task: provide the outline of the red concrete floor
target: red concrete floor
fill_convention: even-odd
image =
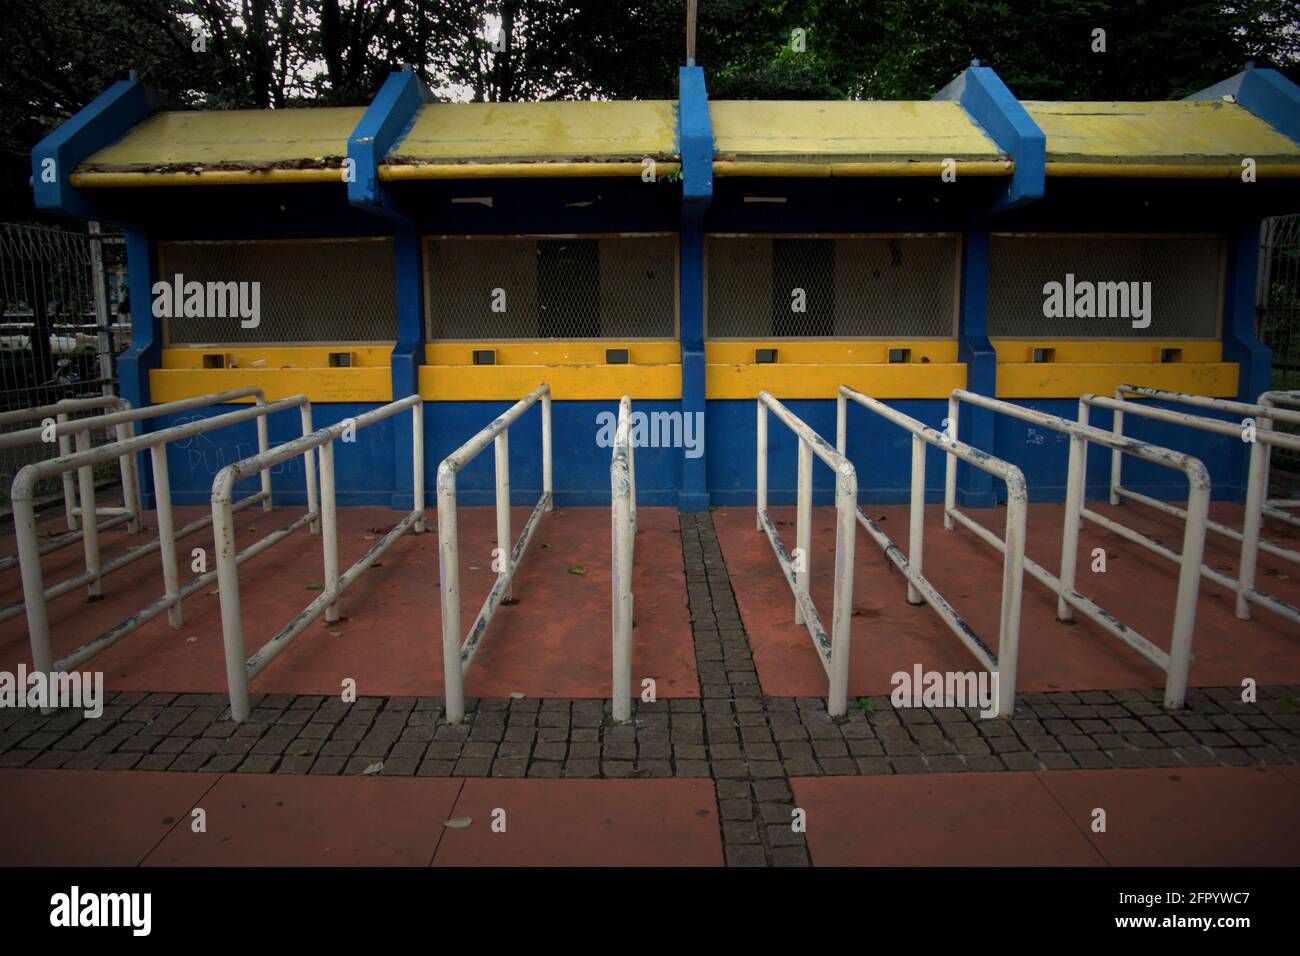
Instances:
[[[537,780],[457,779],[41,770],[0,770],[0,865],[226,866],[231,865],[347,866],[399,865],[608,866],[722,865],[722,853],[714,787],[710,780]],[[206,831],[195,833],[193,809],[203,809]]]
[[[856,695],[888,694],[891,674],[901,670],[970,671],[980,666],[932,609],[907,605],[905,580],[861,528],[857,533],[849,693]],[[774,696],[825,696],[827,678],[805,628],[793,622],[793,599],[764,534],[756,529],[753,507],[718,509],[713,516],[764,691]],[[1114,689],[1164,686],[1165,674],[1128,647],[1079,614],[1073,626],[1055,621],[1056,600],[1047,588],[1025,574],[1018,682],[1019,691]],[[1238,686],[1245,677],[1272,684],[1300,683],[1300,628],[1257,606],[1249,623],[1236,620],[1232,592],[1202,581],[1190,674],[1191,686]],[[1077,588],[1167,651],[1179,568],[1174,564],[1085,521],[1080,540]],[[941,505],[926,507],[924,573],[991,648],[996,648],[1003,557],[966,530],[944,531]],[[833,587],[834,509],[813,509],[812,592],[824,622],[829,626]],[[1028,520],[1026,554],[1053,573],[1059,571],[1063,505],[1032,504]],[[1095,503],[1096,508],[1180,551],[1182,529],[1178,520],[1137,504],[1115,507]],[[1258,588],[1300,606],[1300,567],[1260,554]],[[908,508],[893,506],[866,509],[900,547],[907,549]],[[1234,541],[1212,533],[1207,537],[1206,564],[1235,575],[1239,555]],[[794,548],[794,508],[773,508],[786,547]],[[1300,548],[1297,529],[1269,522],[1265,535],[1292,548]],[[1006,512],[1000,508],[966,512],[1001,536]],[[1211,515],[1230,526],[1240,527],[1241,507],[1215,502]],[[1091,551],[1098,546],[1107,550],[1107,572],[1091,572]]]
[[[806,812],[807,841],[814,866],[1002,866],[1006,865],[1215,866],[1294,866],[1300,863],[1300,819],[1294,811],[1300,796],[1300,782],[1272,768],[1201,768],[803,778],[791,780],[797,806]],[[1105,832],[1093,832],[1094,810],[1105,810]]]
[[[466,696],[608,698],[611,688],[610,611],[610,516],[605,508],[558,509],[543,518],[512,585],[518,604],[500,608],[467,675]],[[440,696],[443,692],[436,517],[430,512],[428,533],[399,540],[341,599],[344,621],[329,626],[320,616],[252,685],[254,693],[338,694],[345,678],[356,679],[358,695]],[[654,677],[659,698],[699,696],[677,516],[672,508],[641,508],[635,574],[634,685]],[[91,662],[110,690],[227,691],[216,581],[184,602],[184,626],[172,630],[163,614],[131,633]],[[320,538],[302,529],[239,568],[247,657],[316,597],[323,578]],[[159,558],[151,555],[104,578],[105,599],[87,604],[83,589],[48,603],[55,655],[61,656],[155,600],[163,592]],[[463,628],[467,631],[494,581],[495,514],[492,508],[468,507],[459,510]],[[387,508],[339,508],[341,569],[359,557],[401,517]],[[302,510],[285,507],[268,514],[250,508],[236,515],[240,548],[295,519]],[[32,664],[24,615],[0,624],[0,669]],[[79,543],[45,557],[46,587],[84,569]],[[206,528],[177,543],[183,581],[190,578],[191,548],[205,547],[212,562],[212,537]],[[149,540],[115,528],[101,537],[105,558]],[[0,574],[0,604],[22,599],[20,576],[16,569]],[[177,508],[177,525],[206,513],[202,507]],[[531,509],[511,510],[516,535]],[[0,540],[0,554],[15,552],[11,533]],[[49,519],[43,527],[60,530],[61,516]]]

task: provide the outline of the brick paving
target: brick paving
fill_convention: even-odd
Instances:
[[[894,709],[887,697],[859,698],[847,717],[832,722],[822,699],[764,697],[710,515],[682,514],[681,537],[701,697],[634,704],[634,721],[623,726],[612,722],[606,700],[470,699],[464,726],[446,724],[438,698],[362,698],[353,703],[320,696],[254,695],[250,720],[234,726],[223,694],[108,693],[102,718],[86,721],[78,711],[49,715],[14,709],[0,710],[0,767],[451,777],[710,777],[715,779],[726,859],[729,865],[808,865],[804,835],[792,831],[790,778],[811,776],[1274,764],[1300,763],[1300,687],[1260,686],[1257,704],[1243,704],[1239,687],[1191,689],[1183,712],[1165,713],[1160,689],[1020,694],[1013,720],[981,720],[972,709]]]

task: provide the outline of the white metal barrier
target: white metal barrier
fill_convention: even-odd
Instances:
[[[840,386],[837,395],[837,451],[844,456],[847,436],[847,401],[852,401],[912,433],[911,483],[908,551],[906,555],[860,507],[856,508],[857,520],[903,574],[908,583],[907,601],[914,606],[927,602],[984,667],[997,675],[996,716],[1009,717],[1014,711],[1023,582],[1024,551],[1028,498],[1025,480],[1019,468],[957,440],[954,436],[936,431],[921,422],[847,386]],[[995,545],[1004,556],[997,653],[993,652],[922,573],[925,490],[925,454],[927,444],[937,448],[946,454],[947,471],[953,478],[944,489],[955,488],[956,462],[961,460],[1004,481],[1007,487],[1007,514],[1004,538]],[[945,528],[952,529],[952,523],[945,504]]]
[[[457,723],[464,721],[464,676],[499,605],[510,598],[512,579],[543,514],[552,510],[552,455],[550,385],[541,384],[440,463],[437,473],[439,556],[445,708],[448,722]],[[460,619],[459,555],[456,510],[456,481],[457,473],[492,442],[495,452],[498,576],[471,628],[462,641]],[[542,494],[516,542],[511,545],[508,427],[540,399],[541,403],[543,484]]]
[[[250,713],[248,684],[267,666],[323,611],[327,622],[339,621],[338,601],[345,590],[393,544],[409,530],[424,531],[423,422],[422,398],[415,394],[316,431],[223,468],[214,479],[211,498],[223,636],[232,721],[241,723]],[[322,593],[246,661],[238,567],[251,553],[235,549],[233,514],[238,506],[233,500],[233,487],[244,478],[302,454],[309,463],[315,448],[320,456],[320,521],[325,579]],[[334,442],[340,437],[410,408],[412,412],[414,509],[349,568],[339,573],[334,458]],[[301,519],[284,532],[301,527]],[[310,495],[313,475],[308,472]]]
[[[795,622],[806,625],[829,679],[827,704],[829,716],[841,716],[846,712],[850,648],[855,539],[858,486],[855,467],[819,435],[766,391],[760,391],[757,402],[757,528],[766,534],[795,598]],[[812,459],[815,454],[835,472],[836,530],[834,591],[831,632],[828,636],[810,594],[812,501]],[[767,509],[768,411],[789,427],[798,439],[796,529],[796,560],[791,560]]]
[[[633,576],[637,516],[634,453],[631,431],[631,400],[625,395],[620,402],[610,467],[612,543],[611,568],[613,661],[612,684],[612,706],[614,720],[626,721],[631,719],[632,684]]]
[[[148,407],[71,420],[55,425],[56,434],[60,441],[75,435],[77,453],[36,464],[39,476],[32,481],[58,474],[68,474],[75,468],[78,478],[80,505],[75,514],[139,514],[139,491],[133,455],[142,449],[161,447],[153,444],[135,445],[133,426],[135,422],[252,397],[258,407],[265,406],[263,391],[260,387],[247,387]],[[103,576],[160,550],[161,538],[134,548],[106,563],[101,560],[98,522],[84,522],[79,537],[83,544],[85,571],[46,589],[45,598],[49,600],[74,590],[84,584],[92,601],[102,596]],[[125,509],[96,509],[93,466],[115,458],[122,464],[125,499],[136,503]],[[99,447],[119,449],[117,455],[91,457],[90,435],[93,428],[116,428],[120,440]],[[272,510],[270,474],[263,474],[260,492],[246,504],[262,501],[264,510]],[[0,608],[0,622],[22,614],[27,597]],[[201,518],[174,532],[177,538],[184,537],[210,524],[210,519]],[[259,447],[265,448],[267,441],[267,427],[265,414],[256,417]],[[40,434],[40,428],[10,433],[14,436]],[[67,468],[53,464],[74,459],[81,464]],[[155,434],[174,434],[177,438],[186,436],[168,429]],[[34,486],[24,488],[23,495],[34,495]],[[38,546],[38,556],[50,552]],[[166,519],[170,521],[170,504],[168,500]],[[25,560],[20,542],[19,561]],[[15,493],[18,486],[21,470],[14,483]],[[165,510],[159,506],[160,524]],[[163,454],[162,467],[165,475],[166,462]],[[170,493],[168,485],[159,494]]]
[[[1269,453],[1274,446],[1300,450],[1300,436],[1272,430],[1273,422],[1300,424],[1300,411],[1289,411],[1262,404],[1253,404],[1138,386],[1119,385],[1114,399],[1088,394],[1080,398],[1080,421],[1086,423],[1090,406],[1113,411],[1113,433],[1122,437],[1125,415],[1132,415],[1242,440],[1244,427],[1240,423],[1141,405],[1123,399],[1125,394],[1251,417],[1255,426],[1254,440],[1251,444],[1243,529],[1239,531],[1214,520],[1207,520],[1207,529],[1241,543],[1241,555],[1236,579],[1202,563],[1201,575],[1236,593],[1236,617],[1249,620],[1251,602],[1300,624],[1300,609],[1254,588],[1259,550],[1300,565],[1300,552],[1261,539],[1262,522],[1267,486]],[[1175,517],[1186,518],[1186,510],[1121,485],[1121,455],[1112,451],[1110,497],[1112,505],[1129,499]]]
[[[1204,464],[1197,458],[1021,406],[958,389],[949,398],[950,426],[956,434],[960,403],[965,402],[1070,436],[1070,447],[1060,573],[1057,577],[1026,556],[1023,568],[1058,596],[1057,619],[1070,622],[1076,609],[1167,673],[1164,702],[1166,709],[1181,709],[1185,698],[1210,496],[1210,480]],[[1170,648],[1168,653],[1075,589],[1079,527],[1084,518],[1132,542],[1178,562],[1180,566]],[[1088,508],[1085,502],[1086,445],[1089,441],[1185,473],[1189,482],[1187,515],[1181,553],[1176,553],[1145,536]],[[996,536],[955,507],[955,469],[950,463],[945,488],[945,514],[998,549],[1003,546]]]
[[[1271,499],[1265,498],[1263,509],[1264,514],[1293,525],[1300,526],[1300,516],[1283,509],[1300,507],[1300,498],[1286,499]],[[1263,393],[1258,400],[1259,404],[1272,409],[1281,406],[1300,407],[1300,390],[1272,391]],[[1267,496],[1269,463],[1266,457],[1263,482],[1265,492]]]
[[[182,600],[217,577],[215,571],[208,571],[180,586],[174,541],[212,523],[209,517],[200,518],[179,529],[174,529],[165,445],[180,439],[252,419],[261,421],[276,411],[299,407],[305,432],[310,432],[310,406],[304,395],[269,403],[263,403],[209,418],[134,437],[74,454],[26,466],[15,478],[12,493],[26,611],[35,670],[49,674],[73,670],[165,610],[174,626],[180,626]],[[159,538],[101,566],[91,523],[87,523],[88,537],[96,547],[94,568],[47,590],[44,586],[36,526],[33,488],[37,481],[72,469],[80,472],[83,509],[89,515],[90,489],[84,477],[94,465],[124,455],[133,455],[149,448],[153,457]],[[102,575],[155,551],[160,551],[164,580],[164,596],[57,661],[53,660],[46,600],[68,592],[89,581],[94,588]],[[316,518],[313,469],[308,471],[309,513],[285,529],[272,533],[242,553],[241,560],[265,549],[295,529]],[[261,491],[238,502],[239,508],[270,499]]]
[[[70,415],[100,409],[131,410],[130,402],[120,397],[103,395],[76,399],[67,399],[52,404],[0,414],[0,427],[39,421],[41,426],[0,434],[0,450],[44,443],[45,433],[44,422],[52,416],[57,426],[67,424]],[[125,523],[132,534],[139,531],[140,500],[134,460],[128,456],[118,460],[124,507],[96,508],[97,531],[102,532]],[[77,499],[77,487],[72,473],[66,471],[61,475],[65,516],[68,532],[49,539],[41,545],[40,554],[48,554],[80,541],[84,535],[79,529],[80,509]],[[59,457],[73,454],[72,437],[66,429],[57,436]],[[19,566],[18,554],[0,558],[0,572]],[[118,441],[131,437],[131,425],[127,423],[116,426]],[[98,522],[101,515],[107,520]]]

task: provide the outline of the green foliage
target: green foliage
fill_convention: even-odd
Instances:
[[[453,99],[674,98],[684,51],[685,0],[642,0],[627,4],[596,0],[369,0],[9,0],[0,23],[0,44],[9,59],[0,82],[0,117],[10,141],[0,160],[5,219],[32,218],[27,180],[31,145],[131,69],[176,106],[220,109],[367,104],[390,70],[409,63],[440,96]],[[1296,79],[1300,52],[1300,0],[728,0],[701,0],[696,61],[705,67],[714,99],[928,98],[975,58],[994,68],[1023,99],[1175,99],[1232,74],[1248,59],[1280,67]],[[1092,52],[1092,30],[1106,30],[1107,53]],[[804,50],[792,48],[794,30],[803,30]]]

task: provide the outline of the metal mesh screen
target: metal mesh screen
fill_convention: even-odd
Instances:
[[[299,241],[193,242],[162,243],[159,250],[159,279],[173,284],[178,273],[186,284],[195,281],[205,283],[260,282],[260,325],[244,329],[238,316],[171,316],[165,320],[168,344],[237,345],[269,343],[390,342],[396,338],[396,284],[393,240],[389,238],[366,238]]]
[[[988,332],[993,337],[1101,337],[1212,338],[1217,335],[1221,298],[1222,239],[1218,237],[1133,237],[1108,235],[1059,237],[991,236],[988,294]],[[1150,283],[1149,327],[1133,328],[1133,313],[1103,317],[1045,317],[1046,283],[1066,284],[1068,274],[1073,274],[1075,290],[1082,284],[1119,283]]]
[[[513,237],[474,239],[431,238],[426,242],[425,261],[428,332],[430,340],[494,340],[551,338],[667,338],[676,335],[676,243],[672,236],[638,236],[634,237],[560,238]]]
[[[853,337],[951,337],[955,330],[959,240],[953,236],[842,237],[838,238],[790,237],[786,238],[711,236],[707,238],[707,330],[710,338]]]

